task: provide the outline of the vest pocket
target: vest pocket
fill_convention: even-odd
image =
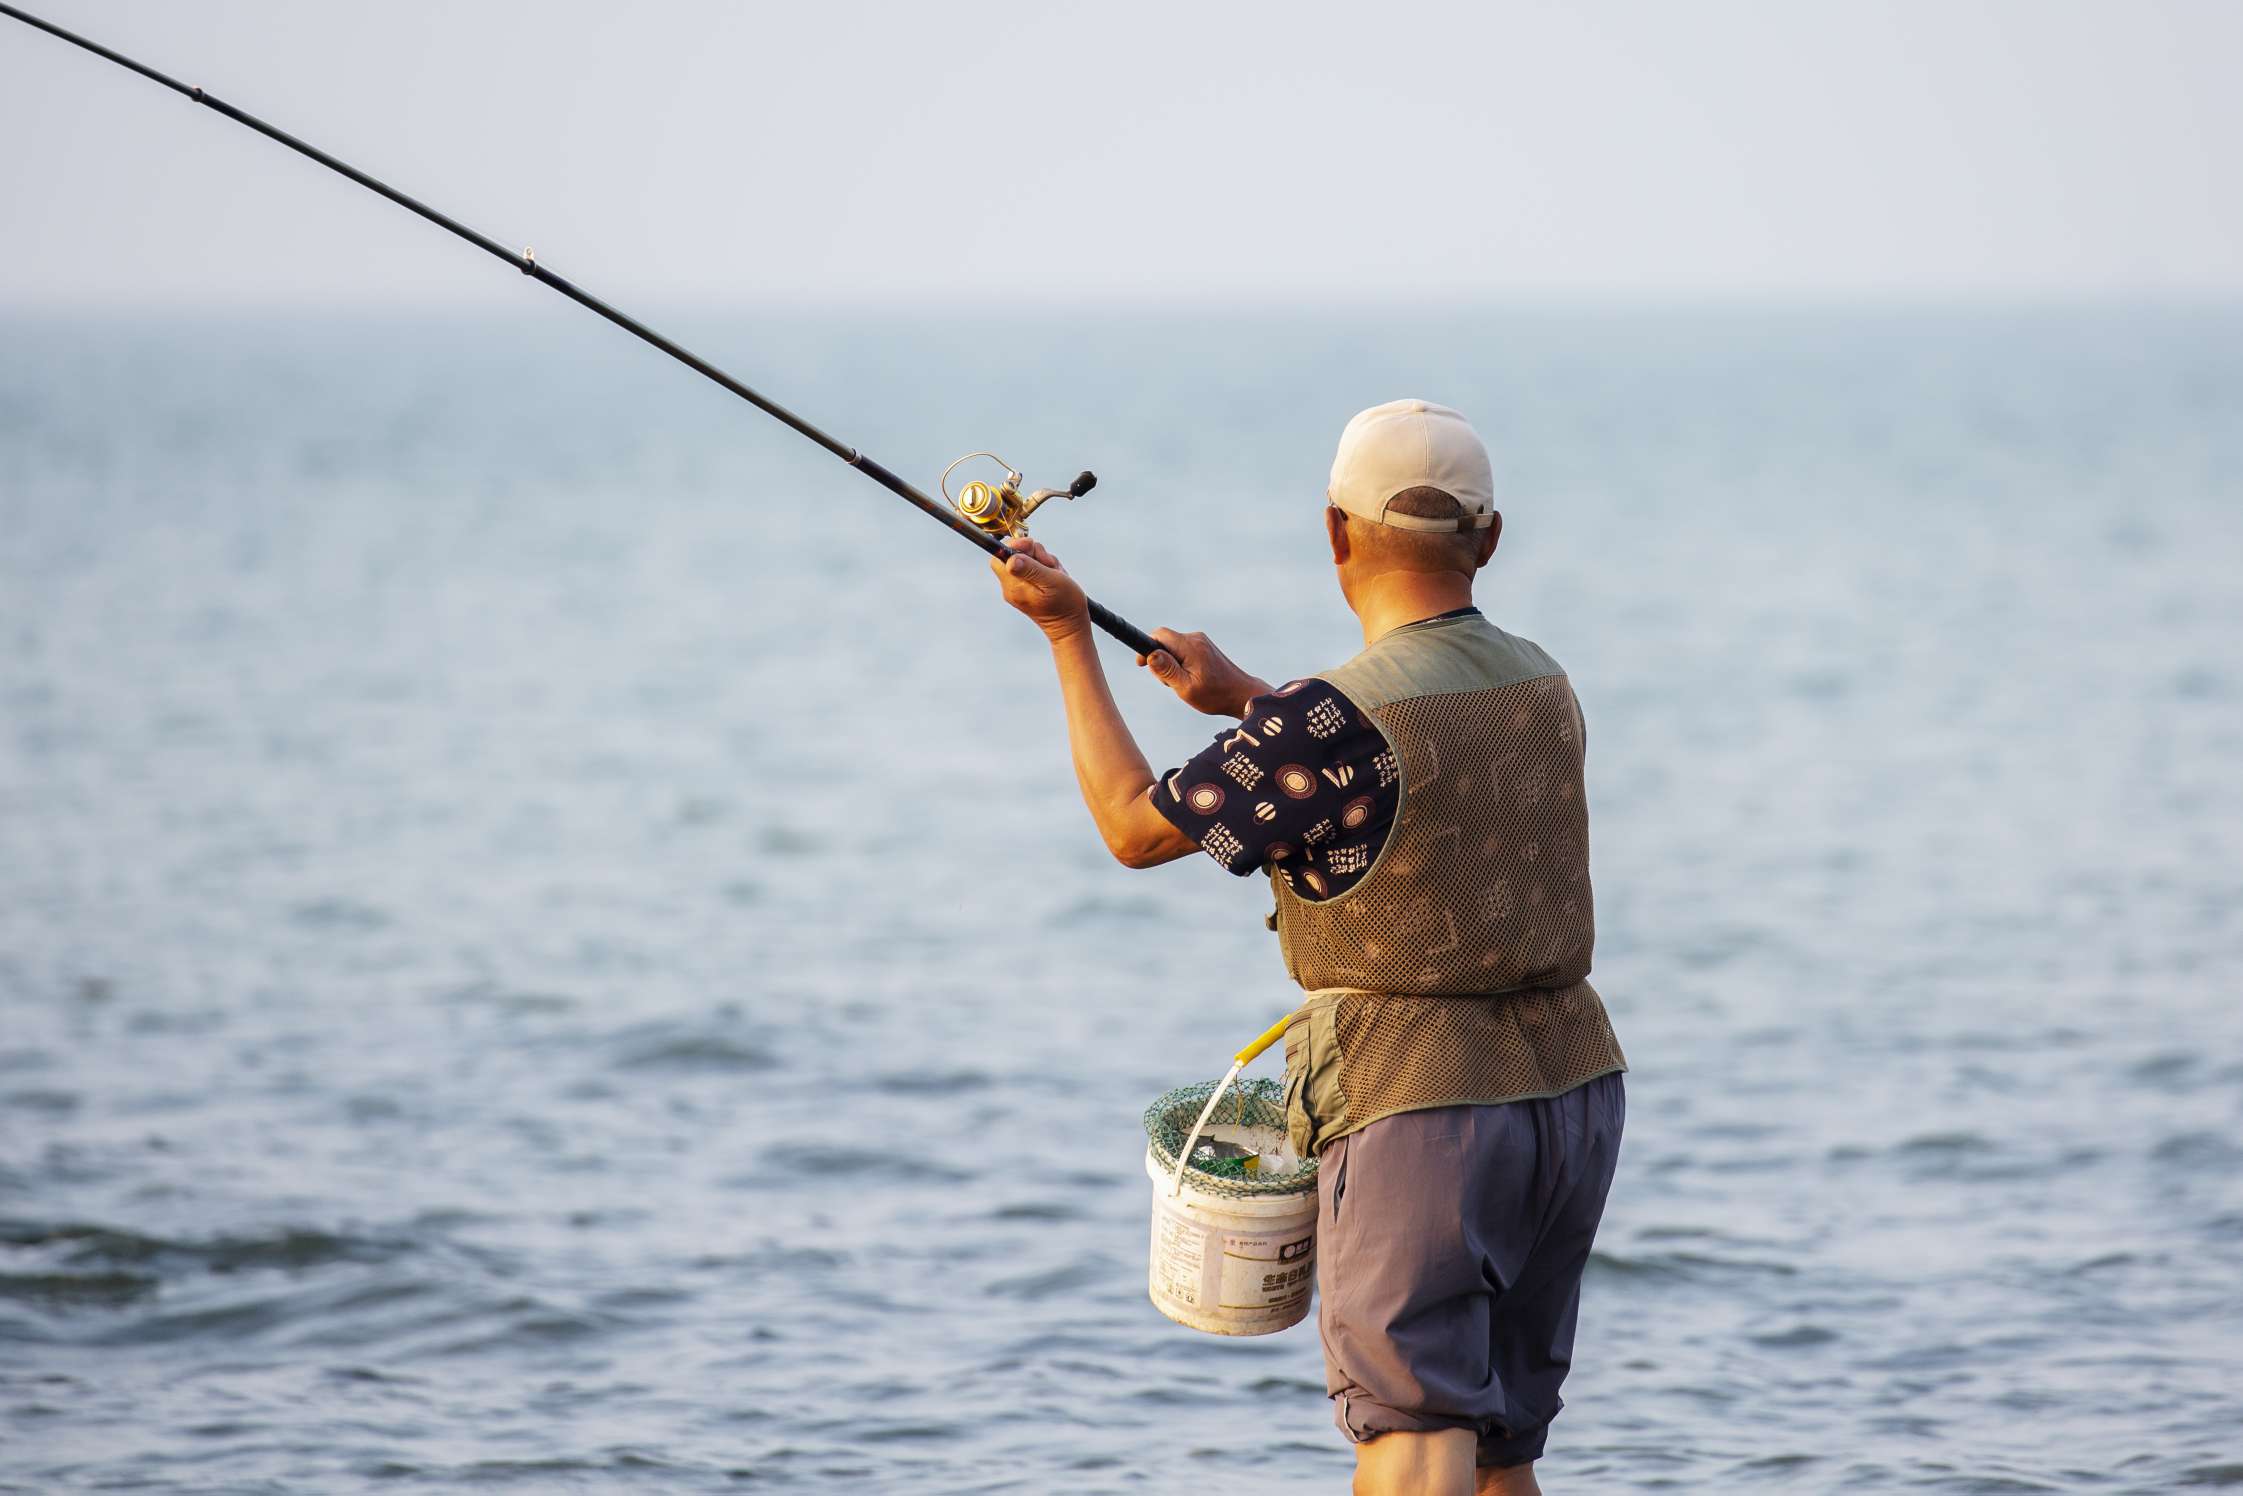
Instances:
[[[1306,1077],[1308,1040],[1308,1025],[1305,1018],[1297,1018],[1286,1032],[1283,1101],[1289,1144],[1295,1153],[1304,1158],[1313,1156],[1314,1125],[1306,1110],[1302,1099]]]
[[[1331,998],[1314,996],[1287,1030],[1285,1097],[1288,1138],[1294,1150],[1305,1158],[1319,1153],[1326,1142],[1346,1131],[1346,1104],[1340,1081],[1340,1057]]]

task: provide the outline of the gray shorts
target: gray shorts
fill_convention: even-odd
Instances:
[[[1613,1072],[1551,1099],[1411,1111],[1384,1118],[1333,1142],[1321,1155],[1317,1260],[1319,1324],[1337,1423],[1353,1442],[1388,1432],[1470,1428],[1479,1435],[1479,1465],[1513,1465],[1539,1458],[1570,1362],[1583,1273],[1615,1169],[1625,1113],[1623,1077]]]

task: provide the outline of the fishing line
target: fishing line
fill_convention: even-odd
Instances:
[[[1065,489],[1020,494],[1021,475],[1008,467],[1002,483],[968,483],[953,508],[938,502],[890,470],[635,319],[539,264],[531,247],[518,252],[298,138],[205,91],[7,3],[0,3],[1,13],[130,70],[287,147],[420,216],[562,294],[680,362],[800,434],[991,555],[1008,556],[1007,538],[1025,534],[1026,516],[1049,497],[1079,497],[1095,485],[1095,476],[1085,471]],[[1088,614],[1097,626],[1142,656],[1161,647],[1145,633],[1093,599]]]

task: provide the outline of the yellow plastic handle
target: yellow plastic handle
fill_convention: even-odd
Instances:
[[[1282,1038],[1293,1020],[1294,1014],[1288,1013],[1236,1054],[1235,1061],[1242,1066],[1250,1062]]]

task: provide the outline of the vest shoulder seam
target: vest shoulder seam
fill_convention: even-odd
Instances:
[[[1563,666],[1537,643],[1508,634],[1481,619],[1482,627],[1460,636],[1441,631],[1386,636],[1343,663],[1315,673],[1315,677],[1336,688],[1360,709],[1369,711],[1401,701],[1503,688],[1538,680],[1567,678]]]

